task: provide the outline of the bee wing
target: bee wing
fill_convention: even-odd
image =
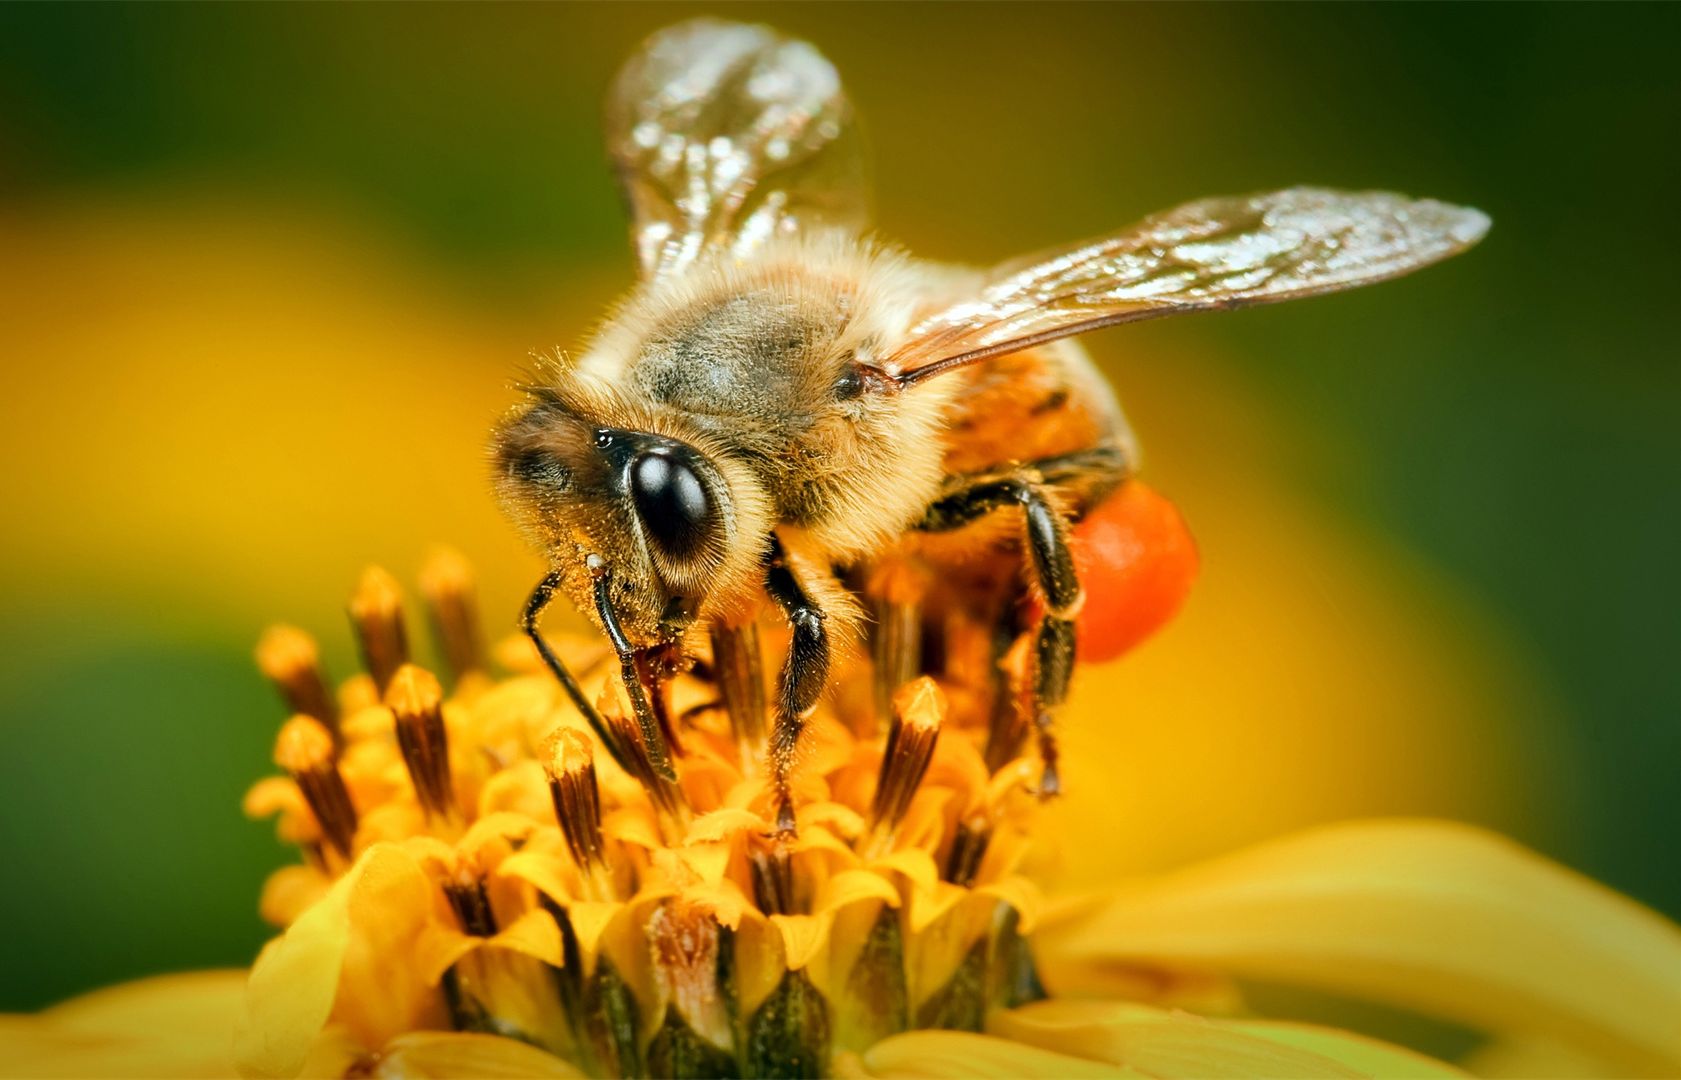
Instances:
[[[681,271],[706,249],[719,247],[744,254],[771,237],[819,223],[861,230],[868,213],[860,142],[836,70],[813,46],[761,27],[698,18],[656,33],[621,70],[609,94],[606,126],[609,149],[631,212],[633,243],[645,279]]]
[[[1404,274],[1470,248],[1486,233],[1490,221],[1481,211],[1384,192],[1347,193],[1313,188],[1295,188],[1273,193],[1201,200],[1149,218],[1123,231],[1065,250],[1006,263],[985,276],[979,294],[922,319],[884,367],[906,384],[959,366],[1097,328],[1176,313],[1264,304],[1345,289]]]

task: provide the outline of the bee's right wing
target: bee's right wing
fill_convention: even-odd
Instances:
[[[836,71],[812,46],[762,27],[701,18],[656,33],[621,69],[609,94],[606,125],[609,150],[631,211],[633,240],[643,277],[649,279],[681,271],[710,248],[746,253],[769,238],[819,223],[861,230],[868,215],[860,142]]]
[[[986,275],[979,290],[924,317],[886,361],[885,371],[904,385],[992,357],[1106,326],[1172,314],[1276,302],[1364,285],[1413,271],[1469,248],[1484,236],[1490,221],[1478,210],[1384,192],[1351,193],[1312,188],[1294,188],[1266,194],[1201,200],[1149,218],[1123,231],[1067,249],[1005,264]]]

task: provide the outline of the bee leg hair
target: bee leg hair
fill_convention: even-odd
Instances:
[[[780,542],[773,537],[767,567],[766,590],[783,612],[793,630],[788,652],[779,677],[771,751],[776,797],[776,830],[786,836],[796,830],[789,778],[798,739],[827,682],[830,663],[830,644],[825,613],[810,597],[789,566]]]

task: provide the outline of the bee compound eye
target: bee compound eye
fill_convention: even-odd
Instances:
[[[848,366],[836,380],[833,387],[836,398],[843,401],[854,399],[862,393],[864,386],[864,379],[860,370],[855,366]]]
[[[669,555],[680,557],[692,556],[704,545],[712,513],[711,501],[703,482],[693,469],[678,457],[665,450],[651,450],[640,455],[630,464],[629,486],[637,513],[648,536]]]

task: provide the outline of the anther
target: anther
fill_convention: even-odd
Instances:
[[[921,616],[919,605],[914,601],[902,601],[889,598],[878,598],[875,603],[875,631],[871,639],[873,676],[877,723],[891,715],[893,694],[915,677],[921,666],[920,648]]]
[[[944,880],[960,886],[969,887],[973,885],[992,836],[992,825],[986,817],[977,815],[959,823],[955,831],[943,874]]]
[[[442,882],[442,891],[456,915],[464,932],[475,937],[493,937],[498,929],[483,879],[475,875],[461,873],[456,879]]]
[[[321,666],[316,642],[309,634],[295,627],[279,624],[267,628],[254,651],[260,671],[277,687],[290,712],[311,716],[320,721],[337,741],[339,713]]]
[[[411,777],[417,797],[428,816],[446,817],[454,815],[455,805],[446,731],[442,712],[442,689],[434,675],[414,665],[404,663],[391,678],[385,701],[393,714],[398,745]]]
[[[604,865],[600,801],[591,743],[587,737],[575,729],[561,728],[547,741],[544,763],[556,817],[574,861],[580,870],[589,873],[593,868]]]
[[[364,571],[352,595],[349,611],[365,667],[381,694],[385,692],[397,670],[409,660],[409,654],[402,607],[402,592],[396,580],[382,568],[374,566]]]
[[[905,814],[929,767],[946,711],[946,702],[943,694],[931,678],[922,676],[904,685],[893,696],[891,725],[886,742],[871,814],[870,846],[873,854],[885,847]]]
[[[450,672],[457,682],[469,672],[482,668],[484,653],[474,589],[475,582],[472,567],[466,558],[453,548],[439,547],[431,552],[420,572],[420,586],[427,603],[435,635]]]
[[[736,743],[740,751],[744,773],[754,771],[763,752],[766,723],[766,697],[759,638],[756,624],[750,622],[740,627],[715,626],[711,633],[711,641],[714,677],[731,722]]]
[[[779,831],[755,844],[749,855],[748,862],[756,907],[766,914],[797,914],[790,846],[786,835]]]
[[[282,725],[274,750],[274,761],[291,776],[319,824],[325,841],[345,859],[350,857],[358,819],[343,779],[337,767],[332,734],[318,719],[299,713]]]

